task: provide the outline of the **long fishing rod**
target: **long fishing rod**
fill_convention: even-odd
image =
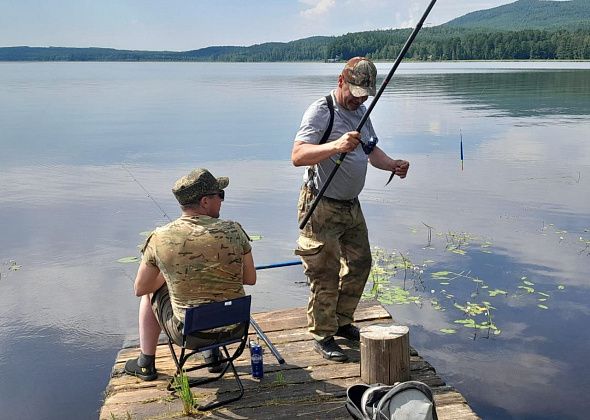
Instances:
[[[270,350],[277,360],[279,364],[284,364],[285,360],[278,351],[268,337],[253,318],[250,316],[250,323],[256,332],[257,336],[261,338]],[[137,183],[141,188],[169,221],[173,221],[171,219],[165,211],[150,193],[137,179],[133,174],[130,169],[125,166],[125,164],[121,164],[121,165],[131,177],[135,183]],[[293,265],[301,264],[301,261],[289,261],[285,262],[265,265],[255,267],[257,270],[261,269],[274,268]]]
[[[355,131],[360,132],[370,114],[392,77],[414,40],[431,10],[436,2],[436,0],[431,0],[426,10],[419,21],[404,45],[386,78],[384,80],[369,107],[361,119]],[[319,201],[336,173],[340,167],[347,154],[345,151],[338,158],[332,171],[318,194],[313,201],[308,211],[301,222],[298,228],[303,229],[317,206]]]

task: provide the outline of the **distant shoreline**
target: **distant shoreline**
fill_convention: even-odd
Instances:
[[[310,60],[290,61],[215,61],[193,60],[43,60],[39,59],[31,60],[8,60],[0,58],[0,63],[191,63],[226,64],[324,64],[344,64],[346,60],[332,61],[314,61]],[[421,63],[425,64],[432,63],[476,63],[487,62],[491,63],[495,62],[502,63],[537,62],[541,63],[545,62],[552,63],[590,63],[590,59],[488,59],[454,60],[428,60],[404,59],[403,62],[408,63]],[[378,59],[373,61],[376,63],[393,63],[395,60]]]

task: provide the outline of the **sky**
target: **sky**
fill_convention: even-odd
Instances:
[[[426,0],[132,0],[0,0],[0,47],[24,46],[99,47],[138,50],[159,50],[182,51],[222,45],[246,46],[268,42],[286,42],[317,35],[337,35],[368,30],[409,27],[413,27],[420,18],[430,1]],[[473,11],[491,8],[510,3],[515,0],[438,0],[424,26],[435,26]]]

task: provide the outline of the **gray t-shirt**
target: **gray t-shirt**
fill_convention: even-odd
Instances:
[[[363,189],[366,176],[368,158],[360,145],[353,151],[348,153],[324,194],[327,197],[342,200],[355,199]],[[330,115],[326,99],[322,97],[310,105],[303,116],[301,124],[294,141],[301,141],[312,144],[319,144],[328,126]],[[334,97],[334,91],[331,92],[334,104],[334,120],[332,130],[327,142],[334,141],[347,132],[355,131],[366,110],[363,104],[356,111],[350,111],[339,106]],[[332,171],[340,154],[337,154],[315,165],[315,173],[313,181],[316,189],[321,189]],[[361,132],[362,141],[366,143],[372,136],[376,136],[369,118],[362,127]],[[309,184],[309,170],[305,170],[304,182]]]

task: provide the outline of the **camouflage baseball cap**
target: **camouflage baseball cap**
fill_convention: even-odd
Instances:
[[[376,79],[377,71],[375,65],[368,59],[364,57],[354,57],[347,62],[343,71],[342,72],[344,79],[349,85],[350,91],[354,97],[373,96],[376,94]]]
[[[197,203],[200,198],[206,195],[217,193],[227,187],[229,183],[229,177],[223,177],[215,178],[207,169],[201,168],[197,168],[176,181],[172,191],[178,202],[182,205]]]

